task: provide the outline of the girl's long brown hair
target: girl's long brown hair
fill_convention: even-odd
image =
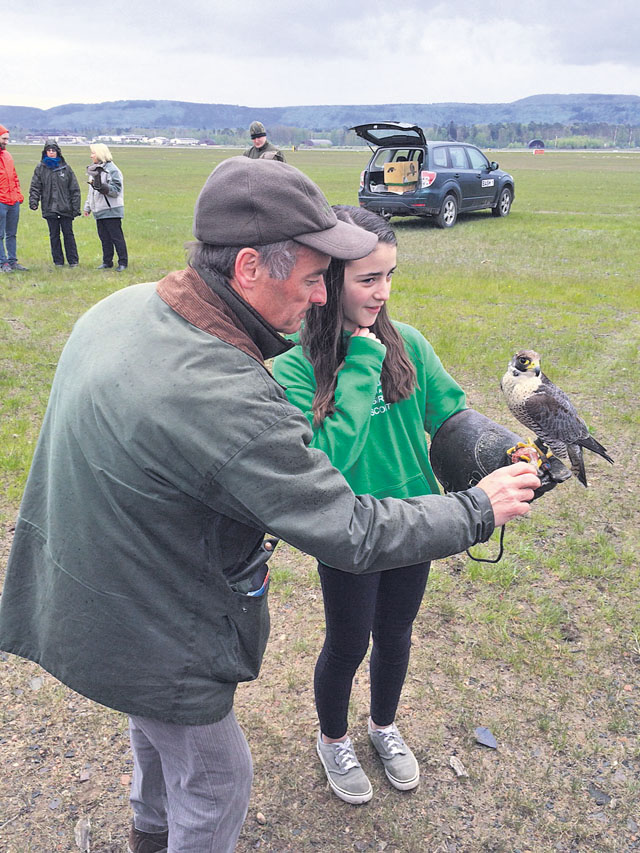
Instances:
[[[314,428],[318,428],[326,418],[334,413],[337,376],[344,362],[346,350],[343,334],[344,315],[342,305],[345,265],[344,261],[333,259],[326,275],[327,302],[325,306],[313,305],[307,313],[301,336],[301,345],[314,370],[316,389],[312,407]],[[403,340],[391,321],[384,304],[371,330],[387,348],[381,372],[381,382],[384,398],[387,403],[395,403],[410,396],[415,386],[416,378],[415,370],[406,353]],[[359,226],[377,235],[379,242],[397,245],[395,233],[387,221],[378,215],[358,207],[346,206],[334,206],[337,217],[343,221]]]

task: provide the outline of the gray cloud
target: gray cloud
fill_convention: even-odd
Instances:
[[[538,0],[532,2],[507,2],[503,0],[485,0],[481,4],[471,0],[456,0],[455,4],[442,2],[430,4],[429,14],[436,13],[444,18],[456,16],[477,23],[488,20],[514,22],[525,27],[542,28],[547,32],[544,42],[539,45],[540,53],[562,64],[589,65],[606,62],[626,64],[636,66],[640,64],[640,52],[637,47],[640,40],[640,8],[636,0],[608,0],[603,4],[589,3],[584,0]]]
[[[638,47],[640,40],[640,5],[624,0],[610,0],[600,6],[574,3],[559,7],[556,26],[551,29],[551,38],[558,45],[562,59],[569,63],[588,65],[605,62],[627,64],[636,67],[640,65],[640,54]],[[638,87],[640,91],[640,80],[637,80]]]
[[[607,6],[590,8],[581,0],[535,0],[482,0],[326,0],[321,4],[304,4],[297,0],[249,0],[233,5],[227,0],[185,0],[159,5],[156,0],[112,0],[103,10],[75,0],[55,0],[55,14],[44,13],[41,0],[22,0],[3,9],[3,29],[13,36],[5,41],[4,101],[11,92],[25,93],[11,103],[35,104],[47,97],[49,105],[74,101],[155,98],[264,105],[468,100],[483,101],[511,100],[540,92],[639,92],[640,21],[636,0],[609,0]],[[24,62],[25,55],[34,53],[56,68],[56,92],[42,85],[41,64]],[[100,53],[109,58],[109,74],[101,73]]]
[[[306,57],[310,63],[320,58],[363,55],[375,43],[383,51],[398,40],[390,23],[393,17],[415,26],[417,36],[429,31],[432,21],[461,20],[478,26],[495,21],[498,46],[500,21],[544,29],[547,37],[538,46],[541,55],[564,63],[589,64],[608,62],[640,65],[640,17],[637,0],[610,0],[605,5],[588,4],[581,0],[538,0],[534,3],[499,0],[457,0],[453,3],[434,0],[394,0],[393,4],[379,0],[326,0],[321,4],[303,4],[296,0],[255,0],[233,5],[226,0],[194,0],[165,4],[149,0],[112,0],[104,13],[88,12],[86,5],[75,0],[56,0],[55,15],[43,14],[41,0],[23,0],[8,12],[23,19],[32,32],[55,35],[56,21],[63,22],[62,31],[104,46],[104,50],[121,43],[144,48],[149,42],[170,53],[207,52],[220,56],[248,55],[254,58]],[[449,37],[440,26],[433,38]],[[455,42],[455,24],[451,33],[453,50],[461,48]]]

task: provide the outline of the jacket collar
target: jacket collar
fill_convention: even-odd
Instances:
[[[206,269],[189,266],[187,269],[171,273],[161,280],[156,287],[158,295],[177,313],[196,327],[240,349],[261,363],[289,349],[293,344],[285,339],[256,311],[235,292],[224,278]]]

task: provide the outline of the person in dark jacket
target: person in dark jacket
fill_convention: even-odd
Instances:
[[[336,568],[360,573],[416,563],[458,552],[491,535],[495,526],[527,512],[539,480],[531,466],[521,463],[493,472],[465,492],[400,500],[356,496],[325,454],[309,447],[312,429],[266,368],[265,361],[291,346],[278,332],[297,332],[309,306],[326,302],[324,279],[331,255],[347,260],[369,255],[377,241],[369,232],[339,220],[322,194],[306,175],[288,164],[236,157],[223,161],[208,178],[196,203],[190,265],[161,279],[117,290],[78,319],[61,356],[18,518],[0,606],[0,649],[34,660],[75,691],[129,715],[134,767],[130,799],[135,819],[128,838],[131,853],[232,853],[247,811],[252,777],[251,753],[232,709],[237,684],[257,677],[269,632],[267,531]]]
[[[48,223],[52,258],[55,266],[63,266],[65,261],[60,236],[62,232],[67,263],[71,267],[77,267],[79,262],[78,252],[73,229],[73,218],[80,216],[81,200],[81,191],[75,174],[67,163],[57,142],[52,140],[47,140],[43,148],[41,161],[35,168],[29,191],[29,208],[36,211],[40,203],[42,215]]]
[[[243,156],[253,159],[270,159],[282,162],[285,162],[284,154],[274,145],[267,141],[266,129],[262,123],[258,121],[253,121],[249,128],[252,145],[244,152]]]

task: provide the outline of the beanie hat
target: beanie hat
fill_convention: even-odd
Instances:
[[[339,220],[319,188],[303,173],[291,165],[273,160],[255,159],[240,156],[226,159],[216,167],[207,180],[196,202],[193,229],[195,237],[202,242],[223,247],[257,247],[290,239],[332,257],[349,260],[365,257],[376,247],[377,236],[357,226]]]
[[[262,136],[266,136],[266,130],[263,124],[259,121],[255,121],[251,123],[249,130],[251,138],[254,139]]]
[[[5,133],[9,133],[9,130],[4,125],[0,124],[0,135]]]

